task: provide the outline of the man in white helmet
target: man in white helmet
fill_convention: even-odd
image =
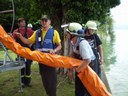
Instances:
[[[101,76],[101,70],[100,65],[103,64],[103,54],[102,47],[102,43],[99,37],[95,32],[97,31],[97,25],[95,21],[89,21],[86,23],[85,38],[89,43],[92,49],[94,54],[95,54],[96,59],[93,61],[93,65],[89,65],[92,66],[93,70],[97,73],[100,78]]]
[[[83,60],[83,63],[79,66],[75,68],[74,68],[76,72],[75,77],[75,96],[90,96],[90,95],[84,86],[81,81],[77,76],[79,73],[80,72],[84,70],[86,66],[90,64],[91,60],[94,60],[95,58],[95,57],[91,48],[88,42],[83,38],[82,38],[84,35],[84,31],[82,30],[82,26],[78,23],[70,23],[68,27],[67,34],[68,39],[71,41],[71,47],[72,49],[71,56],[77,59]]]

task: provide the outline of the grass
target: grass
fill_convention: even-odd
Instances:
[[[20,87],[19,84],[19,70],[15,70],[5,71],[0,73],[0,96],[47,96],[44,89],[41,79],[38,68],[38,63],[34,61],[31,67],[32,73],[31,72],[32,76],[31,78],[33,79],[31,81],[32,87],[28,87],[23,89],[23,92],[19,92]],[[74,84],[69,84],[68,79],[63,77],[60,75],[58,75],[58,83],[57,92],[57,96],[74,96]],[[12,56],[14,60],[16,56],[13,52],[9,51],[9,54],[11,54],[11,58]],[[0,60],[2,60],[1,57],[3,57],[4,53],[3,51],[0,51]]]

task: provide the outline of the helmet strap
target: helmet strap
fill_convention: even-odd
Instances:
[[[88,35],[92,35],[89,30],[88,28],[86,32]]]
[[[88,28],[87,26],[85,30],[84,28],[84,33],[85,35],[88,31]]]
[[[74,35],[73,35],[69,34],[71,35],[70,40],[71,40],[76,36]]]
[[[91,35],[90,31],[88,29],[88,34]]]

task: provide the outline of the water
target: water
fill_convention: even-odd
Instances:
[[[109,71],[106,72],[107,77],[111,90],[113,95],[111,96],[128,96],[128,30],[116,30],[115,32],[116,38],[115,42],[114,47],[113,46],[115,52],[116,58],[116,62],[114,64],[110,64],[109,67]]]

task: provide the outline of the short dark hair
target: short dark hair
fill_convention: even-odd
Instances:
[[[19,18],[18,21],[19,24],[21,21],[25,21],[25,19],[23,18]]]

